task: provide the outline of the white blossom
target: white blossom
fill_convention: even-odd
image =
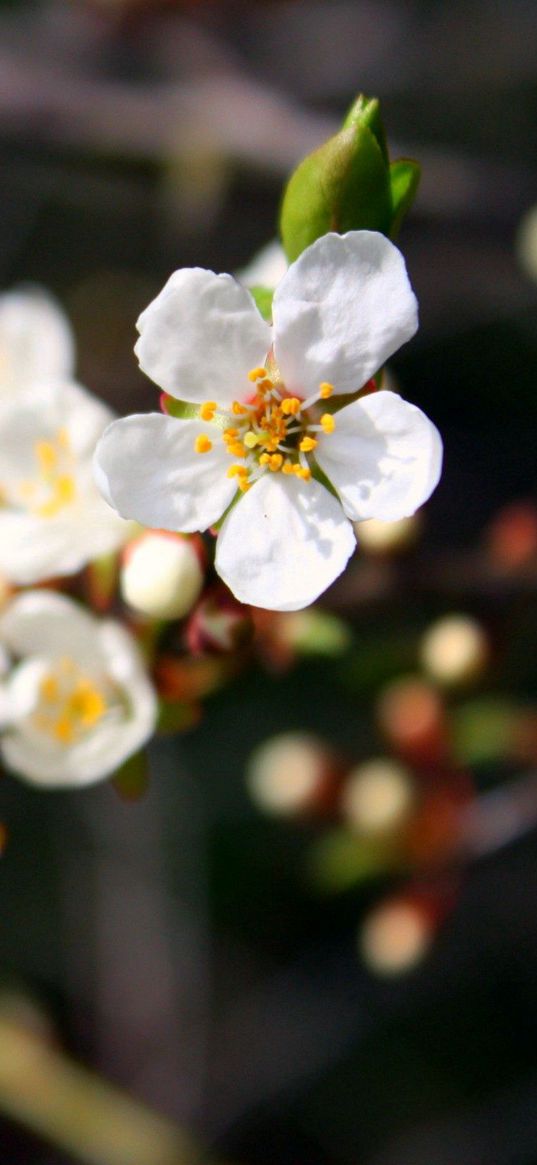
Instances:
[[[59,306],[49,293],[38,287],[22,287],[0,295],[0,399],[12,395],[25,385],[53,380],[69,379],[73,375],[75,354],[74,341],[69,322]]]
[[[295,610],[312,602],[342,572],[355,544],[352,522],[372,517],[390,521],[412,513],[426,500],[439,480],[442,444],[436,428],[419,409],[386,390],[356,397],[377,370],[417,329],[417,307],[400,251],[376,231],[325,235],[306,250],[281,279],[274,295],[272,328],[261,318],[248,291],[231,277],[196,268],[177,270],[137,322],[140,334],[136,350],[142,369],[169,395],[190,405],[180,418],[155,414],[130,416],[109,426],[96,452],[96,479],[106,499],[121,514],[151,526],[186,532],[208,529],[223,518],[217,541],[215,568],[239,600],[270,609]]]
[[[67,597],[51,591],[37,589],[17,596],[0,618],[0,639],[17,661],[3,685],[4,718],[7,722],[0,744],[4,764],[32,783],[50,787],[85,786],[107,777],[147,742],[153,731],[157,712],[156,698],[137,647],[130,634],[116,621],[99,619]]]
[[[0,400],[0,573],[10,582],[23,585],[78,571],[85,563],[115,549],[125,541],[130,528],[102,500],[93,481],[91,461],[96,442],[114,415],[110,409],[77,384],[65,381],[35,382]]]

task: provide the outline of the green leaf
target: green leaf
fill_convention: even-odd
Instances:
[[[147,789],[149,783],[146,752],[142,750],[129,758],[117,771],[112,779],[112,783],[121,800],[136,801],[143,797]]]
[[[248,287],[251,294],[261,315],[266,321],[270,323],[272,319],[272,304],[274,293],[274,289],[261,286]]]
[[[318,891],[328,894],[341,892],[386,873],[397,864],[397,854],[387,843],[367,838],[359,838],[344,829],[340,828],[327,833],[315,843],[309,854],[307,865],[308,878]]]
[[[392,219],[390,231],[390,238],[397,237],[401,224],[415,197],[420,179],[421,169],[418,163],[409,159],[398,159],[390,164],[390,177],[392,204]]]
[[[392,222],[392,194],[384,131],[380,118],[378,101],[359,97],[352,107],[340,131],[302,161],[292,175],[284,194],[280,222],[282,240],[288,259],[293,262],[307,246],[329,231],[344,233],[350,230],[369,229],[389,234]]]

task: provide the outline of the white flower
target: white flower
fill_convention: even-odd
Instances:
[[[106,406],[77,384],[66,382],[36,383],[0,400],[0,574],[13,583],[28,584],[58,575],[73,574],[89,561],[113,550],[125,541],[129,529],[100,498],[92,476],[91,459],[97,440],[114,415]]]
[[[0,398],[11,395],[23,386],[35,382],[71,378],[74,368],[74,341],[69,323],[54,298],[41,288],[22,288],[0,295]]]
[[[259,250],[248,265],[241,269],[237,274],[237,278],[247,287],[254,287],[259,286],[271,289],[276,287],[288,269],[288,263],[283,248],[279,242],[273,240]]]
[[[157,707],[155,695],[132,637],[120,624],[110,620],[99,620],[70,599],[48,590],[30,591],[15,598],[0,619],[0,636],[4,645],[21,661],[15,666],[4,687],[8,721],[0,746],[5,764],[30,782],[50,787],[84,786],[100,780],[112,773],[148,740],[155,726]]]
[[[141,334],[136,347],[141,367],[170,395],[193,405],[181,419],[155,414],[132,416],[114,423],[103,436],[96,452],[96,479],[106,499],[125,517],[136,517],[142,524],[186,532],[207,529],[225,516],[219,533],[215,564],[218,572],[239,600],[270,609],[291,610],[309,605],[342,571],[356,543],[351,522],[372,517],[391,520],[413,513],[426,499],[439,479],[442,445],[436,429],[420,410],[388,391],[374,392],[355,400],[356,393],[417,328],[417,307],[400,252],[379,233],[362,231],[322,237],[302,254],[279,283],[273,301],[273,328],[262,320],[249,293],[231,277],[196,268],[176,271],[137,323]],[[352,402],[333,413],[334,405],[343,394],[353,394]]]

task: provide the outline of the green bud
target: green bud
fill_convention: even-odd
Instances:
[[[389,237],[395,236],[414,196],[419,178],[419,165],[405,159],[390,164],[378,100],[359,95],[349,111],[340,131],[303,160],[291,176],[284,194],[280,222],[282,242],[289,261],[295,260],[305,248],[327,232],[345,233],[351,230],[367,229],[379,231]]]

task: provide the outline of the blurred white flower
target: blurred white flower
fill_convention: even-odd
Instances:
[[[156,698],[134,639],[118,622],[99,619],[70,599],[52,591],[40,590],[18,595],[0,618],[0,639],[18,661],[3,686],[8,723],[0,743],[1,756],[8,767],[32,783],[50,787],[85,786],[112,774],[125,760],[145,744],[153,732],[157,711]]]
[[[22,585],[76,572],[87,562],[113,550],[126,540],[130,528],[102,500],[93,481],[91,460],[97,439],[114,416],[110,409],[80,386],[67,382],[36,383],[0,400],[0,572],[8,581]]]
[[[440,477],[442,446],[437,429],[420,410],[389,391],[376,392],[354,399],[372,376],[417,329],[417,307],[400,251],[380,233],[359,231],[320,237],[287,271],[274,293],[272,328],[261,318],[248,291],[229,276],[196,268],[177,271],[137,322],[140,334],[136,349],[142,369],[171,396],[194,405],[183,419],[155,414],[133,416],[113,423],[104,434],[96,453],[96,478],[104,496],[119,513],[149,526],[188,532],[207,529],[225,516],[218,537],[215,567],[239,601],[270,609],[297,610],[311,603],[343,570],[356,544],[351,522],[372,517],[391,520],[411,514],[428,498]],[[333,412],[328,401],[349,394],[353,402]]]
[[[75,354],[73,335],[68,320],[52,296],[43,289],[30,287],[17,289],[0,295],[0,398],[11,395],[24,386],[36,382],[68,379],[73,375]]]

